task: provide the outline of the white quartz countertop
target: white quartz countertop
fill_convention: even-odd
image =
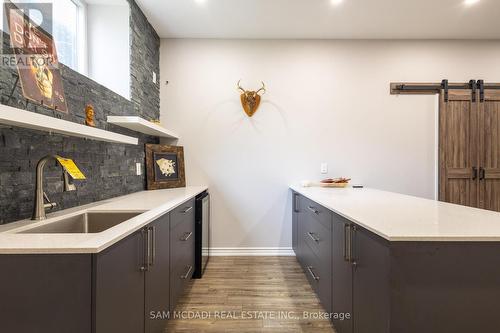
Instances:
[[[181,205],[206,190],[207,186],[192,186],[183,188],[139,192],[57,212],[52,214],[47,214],[48,219],[41,221],[24,220],[0,226],[0,254],[60,253],[98,253],[153,221],[162,215]],[[141,212],[141,214],[99,233],[77,234],[23,234],[17,233],[48,223],[56,223],[60,220],[71,216],[78,215],[85,212]]]
[[[339,188],[304,187],[297,185],[290,188],[295,191],[389,241],[500,241],[500,213],[452,204],[411,196],[367,188],[360,189],[348,188],[343,189]]]

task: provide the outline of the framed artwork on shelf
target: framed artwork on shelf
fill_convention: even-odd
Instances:
[[[146,163],[147,189],[150,190],[186,187],[185,177],[184,158],[183,146],[174,146],[155,144],[146,144]]]

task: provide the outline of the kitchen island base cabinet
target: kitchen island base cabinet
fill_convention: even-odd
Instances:
[[[333,268],[332,291],[332,313],[343,314],[343,318],[333,320],[334,325],[338,333],[352,333],[353,329],[353,267],[347,255],[349,251],[348,247],[349,243],[349,233],[352,228],[352,224],[346,220],[334,214],[333,221],[333,231],[332,262]]]
[[[500,256],[500,241],[390,241],[376,234],[367,228],[332,211],[331,279],[332,311],[333,323],[337,333],[443,333],[500,332],[500,267],[497,263]],[[311,200],[299,194],[298,221],[298,246],[297,257],[307,275],[307,264],[314,252],[309,249],[307,237],[302,237],[310,230],[307,210],[325,215],[325,208],[315,204],[310,204]],[[337,320],[334,316],[351,313],[351,320]],[[315,286],[316,281],[308,279],[321,300],[324,296]]]
[[[332,245],[331,218],[331,213],[302,196],[299,196],[294,210],[296,210],[297,244],[297,258],[302,267],[307,278],[326,312],[331,313],[332,307],[332,279],[332,270],[331,249]]]
[[[352,246],[353,252],[352,256],[353,270],[353,305],[354,305],[353,316],[354,332],[385,333],[390,332],[390,277],[389,243],[378,236],[370,232],[363,228],[353,225],[352,228]]]
[[[391,247],[391,332],[419,333],[424,332],[436,333],[449,332],[457,333],[484,332],[500,332],[500,265],[498,264],[500,256],[500,242],[395,242]]]
[[[333,267],[332,292],[333,314],[344,314],[338,319],[334,316],[333,323],[339,333],[365,332],[376,333],[389,333],[389,250],[388,243],[379,237],[334,213],[333,222],[333,234],[334,240],[332,249]],[[346,314],[350,315],[350,319],[345,319]]]

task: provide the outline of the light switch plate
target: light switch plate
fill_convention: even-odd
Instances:
[[[328,172],[328,164],[324,162],[322,164],[321,162],[320,171],[323,174],[327,174]]]
[[[153,83],[155,83],[156,85],[157,81],[157,77],[156,72],[153,71],[152,76]]]
[[[136,175],[142,175],[142,170],[141,163],[136,163]]]

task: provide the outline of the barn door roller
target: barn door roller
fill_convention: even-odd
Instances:
[[[485,98],[484,89],[484,80],[478,80],[477,82],[480,93],[480,102],[484,102]]]
[[[441,83],[441,89],[443,90],[444,94],[444,101],[447,102],[448,102],[449,98],[449,83],[447,79],[443,79]]]
[[[471,80],[470,79],[469,84],[471,91],[472,102],[476,102],[476,95],[477,85],[476,80]]]

